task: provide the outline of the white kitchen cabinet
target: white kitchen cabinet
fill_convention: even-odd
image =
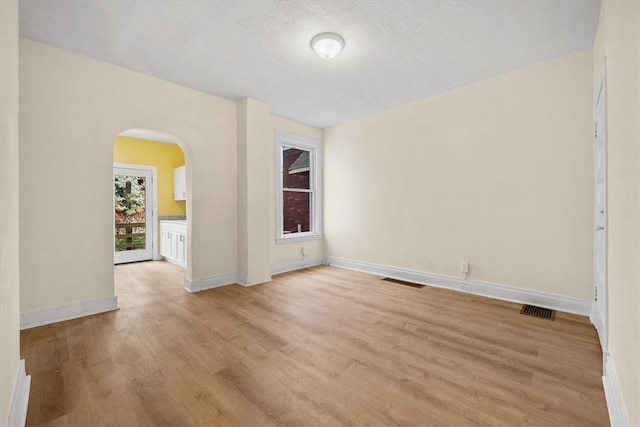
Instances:
[[[185,268],[187,265],[187,242],[186,221],[160,221],[160,255],[164,257],[166,260]]]
[[[163,228],[161,223],[160,234],[160,255],[166,258],[171,258],[171,232]]]
[[[178,201],[182,201],[186,200],[186,174],[185,165],[174,169],[174,200]]]
[[[176,236],[176,259],[178,263],[184,265],[186,268],[186,233],[177,233]]]

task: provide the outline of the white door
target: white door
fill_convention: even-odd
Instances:
[[[151,260],[153,256],[153,170],[145,169],[121,167],[114,167],[114,264]]]
[[[597,330],[603,351],[606,355],[608,338],[607,333],[608,323],[607,300],[607,209],[607,188],[606,127],[606,98],[605,85],[606,79],[604,75],[600,85],[595,112],[595,151],[594,156],[595,178],[595,186],[594,221],[595,225],[594,238],[594,288],[595,326]]]

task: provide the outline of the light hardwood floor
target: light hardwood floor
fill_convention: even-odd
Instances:
[[[23,357],[32,380],[27,425],[208,425],[264,426],[282,424],[296,426],[337,425],[402,425],[409,426],[500,425],[573,426],[608,425],[608,418],[601,381],[601,356],[597,336],[587,318],[557,312],[555,322],[519,315],[520,305],[429,287],[418,289],[388,282],[372,275],[323,266],[276,276],[273,282],[249,288],[233,285],[190,295],[181,287],[184,270],[163,261],[116,266],[116,282],[121,310],[21,332]]]

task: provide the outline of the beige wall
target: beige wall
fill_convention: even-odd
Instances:
[[[18,1],[0,1],[0,233],[2,237],[0,241],[0,425],[6,425],[18,372],[19,354],[20,291],[19,260],[19,226],[18,192],[19,186],[18,155],[18,114],[19,110],[18,81]]]
[[[608,212],[608,305],[609,323],[608,328],[610,357],[616,372],[631,427],[640,425],[640,247],[640,24],[640,6],[639,2],[603,1],[599,27],[594,48],[594,97],[592,102],[595,106],[595,95],[602,76],[604,56],[607,62],[607,100]]]
[[[237,102],[238,131],[238,254],[238,269],[241,283],[250,285],[262,283],[271,280],[269,259],[269,243],[270,237],[269,216],[270,202],[269,204],[270,187],[274,185],[268,178],[271,174],[270,163],[265,160],[272,156],[270,129],[270,110],[268,105],[255,99],[245,98]]]
[[[322,130],[308,125],[275,115],[270,113],[268,105],[253,99],[244,99],[238,102],[238,188],[239,194],[238,271],[247,276],[247,283],[256,283],[268,280],[269,268],[293,261],[302,261],[301,251],[304,247],[305,259],[323,256],[323,240],[280,244],[276,243],[275,146],[275,135],[277,131],[287,132],[322,141]],[[262,161],[269,158],[267,164]]]
[[[271,131],[272,143],[270,157],[271,161],[269,181],[272,189],[270,197],[271,204],[269,210],[270,214],[271,240],[270,255],[271,253],[271,265],[274,266],[292,261],[302,261],[301,251],[304,247],[305,259],[323,256],[324,248],[324,244],[323,240],[313,240],[305,242],[301,242],[280,244],[276,243],[276,215],[275,172],[275,132],[280,131],[290,133],[317,140],[322,142],[322,130],[317,128],[276,115],[271,115],[271,122],[272,127]]]
[[[251,284],[268,280],[270,265],[299,259],[301,244],[275,245],[274,186],[275,128],[321,140],[322,130],[272,115],[268,105],[253,99],[231,102],[56,48],[27,40],[21,40],[20,81],[22,143],[20,148],[22,229],[22,312],[34,311],[113,295],[113,274],[111,244],[111,185],[113,142],[118,133],[131,128],[157,130],[178,136],[185,152],[188,190],[191,251],[188,255],[191,280],[239,271]],[[55,236],[63,224],[68,224],[70,215],[81,234],[66,233],[64,240]],[[323,249],[321,240],[303,244],[308,256],[321,256]],[[91,207],[92,215],[72,215],[73,211],[83,206]]]
[[[236,112],[235,103],[53,47],[26,40],[20,40],[20,151],[21,291],[23,312],[59,306],[113,295],[112,214],[112,183],[113,141],[120,132],[133,128],[153,129],[170,133],[183,139],[188,146],[184,148],[186,158],[191,251],[188,255],[191,278],[195,280],[210,276],[237,271]]]
[[[237,190],[238,206],[237,210],[238,214],[237,223],[238,229],[237,242],[237,269],[240,274],[247,275],[249,262],[248,253],[248,229],[247,225],[248,221],[247,196],[247,170],[248,164],[246,160],[248,147],[247,146],[247,133],[248,119],[246,103],[249,99],[238,100],[236,113],[237,135]]]
[[[325,230],[327,255],[451,276],[460,277],[459,262],[471,262],[470,279],[577,297],[592,298],[593,157],[592,148],[592,53],[589,49],[451,91],[378,114],[327,129],[324,133],[325,157]]]

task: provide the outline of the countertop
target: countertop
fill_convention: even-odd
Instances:
[[[159,221],[186,221],[186,216],[182,215],[184,216],[160,216],[158,217]]]

